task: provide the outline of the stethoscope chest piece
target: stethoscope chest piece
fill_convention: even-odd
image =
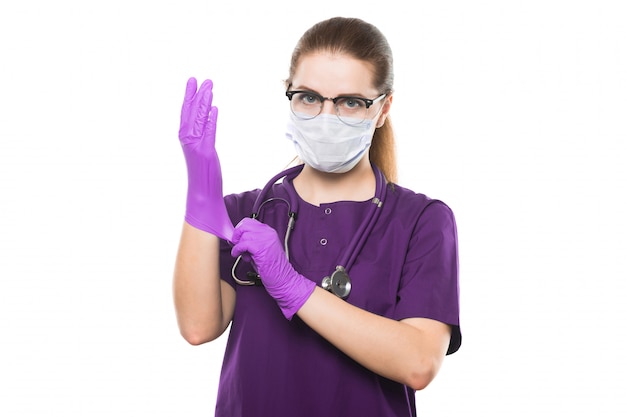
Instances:
[[[322,288],[343,299],[345,299],[350,294],[351,288],[351,282],[349,277],[343,266],[339,265],[333,273],[329,276],[324,277],[321,284]]]

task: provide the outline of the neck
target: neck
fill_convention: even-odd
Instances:
[[[376,185],[376,180],[368,158],[364,157],[353,169],[348,172],[340,174],[317,171],[306,164],[301,173],[293,180],[293,184],[298,194],[304,201],[317,206],[321,204],[339,201],[365,201],[374,197]]]

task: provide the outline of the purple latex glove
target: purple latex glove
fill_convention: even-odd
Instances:
[[[217,107],[212,107],[212,80],[204,81],[196,93],[197,81],[193,77],[188,80],[182,109],[179,136],[186,162],[188,173],[188,188],[185,220],[192,226],[227,240],[231,240],[234,228],[227,213],[223,198],[221,167],[215,147],[215,136],[218,111]]]
[[[280,240],[275,230],[267,225],[251,218],[244,218],[235,228],[232,238],[233,247],[230,253],[235,257],[248,254],[252,259],[252,263],[260,276],[267,291],[277,302],[285,317],[290,320],[308,299],[316,287],[315,283],[296,272],[288,260]]]

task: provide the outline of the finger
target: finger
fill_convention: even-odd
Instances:
[[[212,80],[205,80],[199,89],[193,100],[191,111],[195,114],[194,126],[192,131],[195,137],[200,137],[203,135],[208,119],[209,112],[211,108],[213,95],[212,90]]]
[[[231,255],[234,257],[242,256],[245,254],[250,254],[248,244],[245,239],[243,239],[233,246],[231,250]]]
[[[260,223],[258,220],[250,218],[251,217],[243,217],[235,227],[235,231],[238,233],[238,237],[240,237],[245,231],[252,230],[249,228],[255,224]]]
[[[231,252],[231,256],[235,258],[239,257],[243,252],[239,246],[237,245],[236,245],[232,247]]]
[[[232,251],[231,249],[231,256],[234,258],[238,258],[240,255],[244,262],[252,263],[253,261],[252,257],[251,257],[250,253],[246,252],[241,252],[234,250],[234,247]]]
[[[248,217],[244,217],[234,228],[230,242],[234,245],[233,246],[231,253],[237,253],[236,257],[249,249],[248,244],[246,241],[245,235],[251,230],[250,227],[259,222],[255,220]]]
[[[185,94],[182,107],[181,116],[184,116],[187,112],[190,106],[191,106],[192,100],[196,92],[197,86],[197,80],[193,77],[188,79],[186,86]]]
[[[190,101],[193,97],[196,91],[197,87],[197,81],[195,77],[190,77],[187,82],[184,100],[186,101]]]
[[[244,218],[236,225],[233,231],[233,233],[230,241],[233,245],[237,245],[239,242],[244,231],[240,226],[244,220],[247,218]]]

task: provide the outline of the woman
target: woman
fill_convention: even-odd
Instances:
[[[415,416],[415,391],[425,388],[437,374],[445,355],[457,351],[461,342],[459,325],[456,227],[452,212],[444,203],[395,185],[394,139],[389,117],[393,96],[392,54],[385,38],[375,27],[358,19],[334,18],[316,24],[305,33],[294,50],[285,89],[292,110],[287,134],[303,164],[291,169],[280,183],[271,182],[266,191],[256,190],[222,198],[221,173],[214,146],[217,109],[211,106],[211,81],[206,81],[197,92],[195,79],[189,80],[182,112],[180,136],[189,172],[187,211],[175,270],[174,293],[179,327],[184,338],[193,345],[211,341],[231,327],[222,370],[216,408],[216,416]]]

